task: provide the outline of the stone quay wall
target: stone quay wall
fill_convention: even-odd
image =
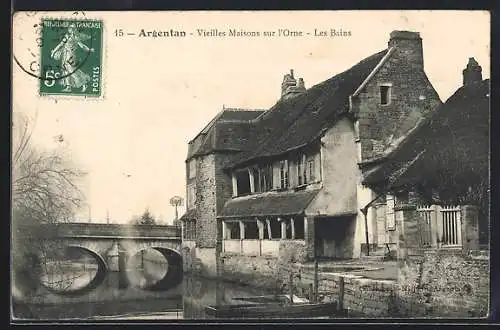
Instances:
[[[340,301],[350,317],[486,317],[489,306],[489,258],[483,254],[465,256],[457,251],[433,249],[425,252],[424,257],[416,260],[409,259],[403,264],[399,264],[398,281],[370,279],[355,275],[317,271],[317,298],[319,302]],[[299,262],[283,262],[287,260],[269,256],[226,255],[221,258],[220,275],[223,279],[249,285],[253,287],[266,289],[271,293],[290,293],[290,282],[295,295],[309,297],[309,291],[314,286],[315,278],[314,269]]]

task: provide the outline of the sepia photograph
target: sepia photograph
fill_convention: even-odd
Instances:
[[[475,10],[341,10],[331,11],[17,11],[12,16],[11,223],[11,321],[73,321],[78,322],[144,320],[223,322],[238,320],[314,320],[413,319],[487,319],[490,315],[490,12]]]

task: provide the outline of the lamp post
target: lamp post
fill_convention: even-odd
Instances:
[[[182,206],[183,202],[183,198],[179,196],[175,196],[171,198],[170,199],[170,205],[175,207],[175,212],[174,225],[178,225],[178,206]]]

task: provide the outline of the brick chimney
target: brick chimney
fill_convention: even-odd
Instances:
[[[291,97],[299,94],[306,90],[305,88],[305,84],[303,78],[299,78],[298,81],[295,78],[293,68],[292,70],[291,68],[290,73],[284,75],[283,81],[281,87],[281,98],[284,99],[289,98]]]
[[[463,85],[467,85],[476,82],[482,81],[482,69],[481,67],[476,60],[472,57],[470,57],[468,63],[466,67],[463,71]]]
[[[407,60],[410,65],[413,69],[423,69],[423,55],[422,40],[418,32],[404,31],[392,31],[390,34],[390,39],[388,43],[388,47],[393,47],[400,51]]]

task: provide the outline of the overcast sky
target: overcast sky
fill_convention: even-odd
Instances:
[[[443,102],[462,84],[462,71],[470,57],[475,57],[483,69],[483,78],[490,78],[490,46],[489,13],[476,11],[335,11],[310,12],[123,12],[87,12],[85,17],[102,19],[105,27],[104,46],[104,98],[96,100],[38,96],[36,79],[24,73],[14,64],[13,110],[37,117],[33,138],[35,143],[46,148],[55,148],[53,136],[63,134],[65,147],[71,150],[75,163],[89,173],[82,185],[90,206],[79,211],[78,218],[86,221],[90,209],[94,222],[105,222],[107,209],[112,222],[125,222],[148,207],[152,213],[167,222],[172,222],[174,211],[168,199],[176,194],[185,197],[185,160],[188,142],[224,107],[269,108],[278,100],[283,75],[294,68],[296,77],[303,77],[307,88],[347,69],[365,57],[386,48],[392,30],[408,30],[420,32],[423,42],[425,71]],[[351,31],[350,37],[249,37],[202,38],[196,36],[196,29],[216,29],[223,31],[233,28],[259,32],[281,29],[314,33],[314,29]],[[33,27],[42,17],[72,17],[71,13],[42,13],[32,16],[19,13],[14,18],[14,53],[22,64],[31,63],[30,53],[36,52]],[[145,30],[185,30],[189,35],[184,38],[164,38],[114,37],[114,29],[121,29],[136,33]]]

